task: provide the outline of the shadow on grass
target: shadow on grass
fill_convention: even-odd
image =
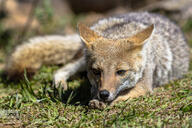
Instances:
[[[14,86],[19,84],[21,80],[12,80],[8,79],[7,75],[4,71],[0,71],[0,80],[1,86],[2,84],[4,88],[11,87],[15,88],[19,88],[20,87],[16,87]]]
[[[66,104],[77,105],[87,105],[91,97],[91,93],[90,92],[91,86],[87,78],[83,78],[80,82],[80,86],[73,88],[69,88],[68,90],[64,91],[63,92],[62,88],[54,89],[54,95],[50,95],[51,98],[51,96],[58,97],[56,98]]]
[[[8,80],[5,74],[1,73],[0,74],[0,82],[1,82],[3,86],[2,88],[13,88],[13,90],[20,90],[16,92],[18,92],[23,96],[24,102],[28,101],[32,101],[39,100],[46,98],[50,99],[54,102],[58,101],[62,102],[66,104],[77,105],[87,105],[89,100],[90,100],[91,96],[90,90],[91,86],[86,76],[86,72],[73,76],[74,77],[67,82],[73,84],[67,88],[69,89],[65,91],[64,92],[62,87],[56,88],[55,89],[53,85],[52,87],[53,80],[48,78],[47,76],[44,78],[37,76],[38,78],[33,77],[32,79],[28,80],[26,73],[24,76],[24,79],[21,79],[16,81]],[[78,85],[77,87],[75,84],[75,80]],[[39,84],[41,86],[36,86]]]
[[[91,86],[88,79],[86,75],[86,72],[84,72],[79,74],[75,76],[73,76],[68,82],[68,86],[70,82],[71,83],[73,84],[67,87],[69,88],[65,91],[64,92],[62,87],[58,88],[53,88],[54,92],[49,96],[52,97],[58,97],[56,98],[66,104],[77,105],[87,105],[89,101],[91,98]],[[75,80],[78,85],[78,86],[74,84],[74,82]]]

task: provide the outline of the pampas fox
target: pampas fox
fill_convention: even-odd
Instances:
[[[54,82],[56,86],[60,83],[63,85],[64,89],[67,89],[67,84],[66,82],[68,78],[78,72],[86,70],[90,82],[92,86],[91,92],[93,96],[93,100],[90,101],[89,106],[98,108],[105,106],[105,103],[115,103],[118,101],[126,100],[132,97],[137,97],[153,91],[155,87],[162,85],[168,82],[182,77],[188,71],[189,63],[189,48],[183,35],[179,27],[165,17],[155,14],[145,12],[141,13],[137,12],[138,13],[130,13],[118,16],[111,17],[99,20],[98,22],[89,27],[83,24],[78,24],[79,35],[77,34],[65,36],[54,36],[36,37],[31,39],[22,45],[17,47],[8,60],[5,70],[9,78],[12,78],[23,74],[25,68],[29,74],[33,74],[44,64],[65,64],[62,68],[55,72],[54,77]]]

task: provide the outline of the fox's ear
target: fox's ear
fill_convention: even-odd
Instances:
[[[136,35],[132,35],[134,36],[128,38],[127,40],[130,42],[135,43],[132,45],[137,46],[142,46],[145,42],[151,35],[153,31],[154,27],[154,25],[152,25],[148,27],[140,32],[139,31]]]
[[[92,42],[93,42],[97,39],[101,37],[102,36],[100,36],[95,32],[85,25],[81,23],[79,23],[78,26],[79,33],[82,40],[83,40],[86,45],[88,45]]]

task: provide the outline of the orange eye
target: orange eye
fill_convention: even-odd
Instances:
[[[126,75],[124,74],[128,71],[124,70],[118,70],[116,73],[116,74],[121,76]]]

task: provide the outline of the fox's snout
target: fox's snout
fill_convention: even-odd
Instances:
[[[103,90],[99,91],[99,97],[103,100],[107,100],[110,94],[110,92],[106,90]]]
[[[113,101],[115,97],[114,97],[113,93],[105,89],[106,90],[101,90],[97,93],[99,94],[97,95],[99,100],[101,100],[105,102],[109,102]]]

